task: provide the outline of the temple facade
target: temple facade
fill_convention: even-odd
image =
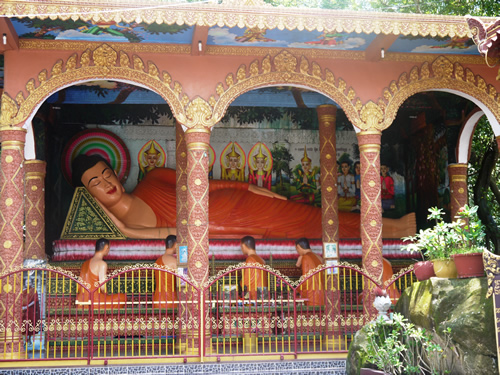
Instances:
[[[200,287],[209,279],[208,194],[211,138],[232,104],[247,93],[266,88],[291,87],[322,94],[328,101],[315,107],[318,124],[321,185],[322,243],[338,243],[339,237],[336,132],[337,111],[342,111],[355,132],[359,149],[360,181],[360,230],[363,269],[377,281],[382,282],[383,268],[381,158],[381,137],[392,125],[405,101],[418,93],[445,92],[466,99],[478,108],[462,122],[455,146],[455,162],[448,165],[451,215],[467,202],[467,167],[474,128],[482,116],[488,119],[500,147],[500,85],[497,69],[489,67],[473,43],[467,44],[475,33],[463,17],[371,13],[305,9],[274,8],[259,1],[224,1],[220,3],[189,3],[164,7],[152,0],[103,7],[99,1],[29,3],[20,1],[5,1],[0,7],[0,35],[4,35],[0,48],[4,61],[4,70],[0,124],[1,149],[0,208],[2,223],[0,231],[1,272],[22,268],[24,259],[45,259],[47,244],[45,240],[45,211],[53,209],[45,204],[45,179],[46,161],[37,154],[33,123],[44,103],[63,89],[93,81],[112,81],[133,85],[154,92],[167,103],[175,120],[175,137],[170,148],[175,148],[175,165],[177,176],[177,234],[180,245],[187,245],[189,277]],[[186,29],[184,39],[169,38],[174,32],[164,34],[164,40],[139,40],[138,35],[152,25],[176,26]],[[88,23],[80,27],[59,26],[58,34],[47,32],[49,26],[37,25],[33,20],[41,21],[55,18],[60,22]],[[83,26],[99,35],[113,35],[130,40],[79,38]],[[416,40],[429,41],[429,45],[461,43],[460,48],[446,47],[439,48],[408,46]],[[2,319],[9,319],[9,310],[2,303]],[[485,26],[493,23],[494,19],[482,19]],[[236,28],[243,30],[241,35],[234,36]],[[276,42],[281,31],[284,43]],[[360,45],[348,47],[360,38]]]

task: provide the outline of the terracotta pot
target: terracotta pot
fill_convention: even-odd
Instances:
[[[437,277],[446,278],[457,278],[457,272],[454,261],[451,259],[448,259],[444,260],[432,260],[434,269],[434,271]]]
[[[414,270],[416,277],[418,281],[423,281],[427,280],[431,277],[432,277],[436,276],[434,271],[434,267],[432,261],[421,261],[414,264]]]
[[[452,255],[452,259],[454,260],[458,274],[458,278],[479,277],[484,276],[484,265],[483,260],[482,253],[471,253],[467,254],[456,254]]]

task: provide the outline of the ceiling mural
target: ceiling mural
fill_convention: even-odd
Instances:
[[[269,29],[256,27],[254,28],[222,27],[212,27],[209,31],[207,45],[222,45],[239,46],[262,47],[303,48],[315,48],[337,50],[348,50],[361,51],[365,49],[377,35],[373,34],[342,33],[330,32],[309,31]]]
[[[403,36],[399,36],[388,50],[389,52],[412,53],[419,53],[452,54],[456,54],[479,55],[477,48],[472,39],[467,37],[439,37]]]
[[[194,26],[168,24],[104,21],[62,20],[19,18],[11,18],[12,23],[20,39],[39,39],[137,43],[191,44],[194,32]],[[249,28],[212,26],[208,33],[207,45],[292,48],[361,51],[365,51],[376,37],[376,33],[332,32],[312,30],[285,29],[281,30],[255,27]],[[470,37],[449,37],[400,35],[387,51],[391,52],[412,53],[455,54],[480,55]]]
[[[11,21],[19,37],[29,39],[73,40],[84,41],[117,42],[124,42],[139,43],[143,42],[154,43],[190,44],[191,42],[194,27],[185,25],[180,26],[176,25],[137,23],[118,23],[113,21],[103,22],[61,20],[18,18],[12,18]]]

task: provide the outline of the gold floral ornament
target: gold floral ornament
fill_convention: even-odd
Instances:
[[[424,62],[420,68],[414,67],[410,70],[409,77],[407,73],[402,73],[397,82],[393,80],[384,91],[380,101],[385,103],[385,108],[379,104],[381,110],[383,107],[384,117],[381,130],[385,129],[392,124],[400,107],[407,98],[416,93],[441,88],[453,89],[473,97],[486,106],[494,115],[498,119],[500,119],[500,107],[498,103],[500,100],[500,95],[492,85],[488,85],[483,77],[477,75],[471,70],[458,63],[453,64],[447,57],[441,56],[434,60],[431,64]]]
[[[29,79],[25,85],[28,95],[25,99],[17,95],[17,105],[11,93],[4,92],[2,98],[0,125],[5,126],[24,123],[37,107],[39,103],[44,101],[51,95],[62,87],[70,85],[77,81],[95,80],[96,76],[101,76],[105,75],[107,79],[124,80],[137,83],[161,95],[168,103],[177,119],[185,119],[185,108],[189,101],[184,94],[181,101],[182,87],[177,81],[171,88],[172,79],[167,72],[160,72],[156,65],[153,61],[148,61],[146,70],[144,63],[140,57],[135,55],[131,58],[124,50],[117,51],[107,44],[100,44],[94,49],[87,49],[79,55],[74,53],[65,61],[59,60],[49,69],[42,69],[37,76]]]
[[[352,123],[360,123],[359,116],[359,111],[361,104],[354,89],[350,87],[346,93],[347,83],[339,78],[337,83],[333,73],[316,62],[311,62],[302,54],[293,54],[287,50],[283,50],[273,57],[269,55],[265,56],[261,61],[257,60],[251,62],[249,70],[245,65],[239,66],[237,70],[226,75],[225,81],[217,84],[213,97],[215,101],[211,101],[214,123],[220,121],[231,102],[244,93],[262,87],[280,84],[294,86],[306,87],[323,94],[338,103]]]

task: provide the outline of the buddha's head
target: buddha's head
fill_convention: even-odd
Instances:
[[[111,207],[120,201],[125,190],[112,167],[105,159],[98,155],[87,155],[81,154],[76,157],[72,164],[72,179],[75,187],[84,186],[95,199],[106,207]]]

